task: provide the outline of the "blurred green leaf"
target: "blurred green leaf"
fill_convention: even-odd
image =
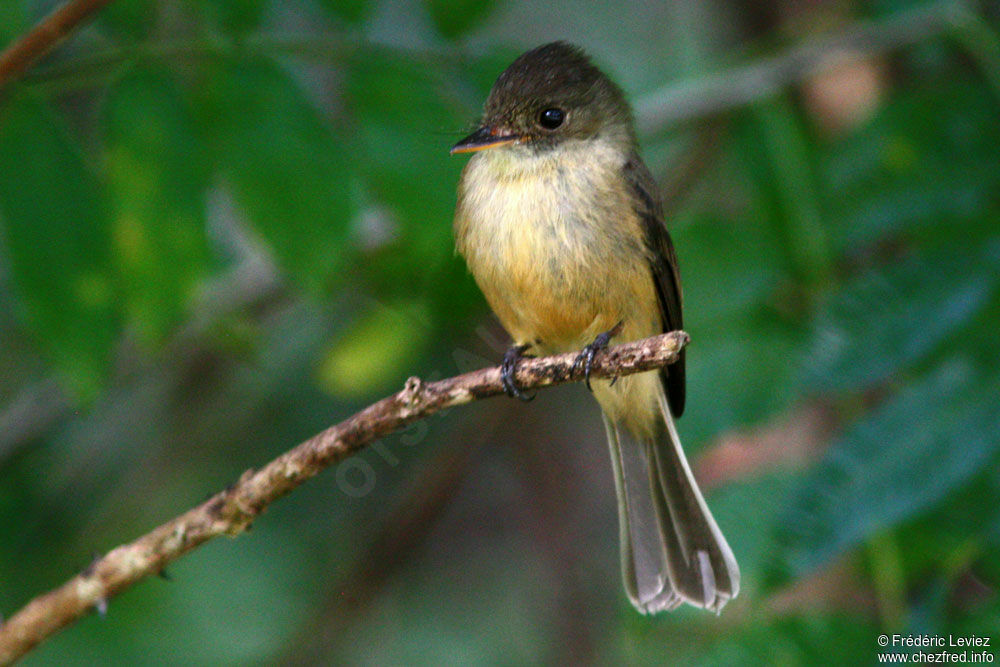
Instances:
[[[792,276],[783,271],[781,240],[765,219],[750,212],[737,221],[701,216],[688,220],[671,221],[670,226],[679,258],[684,291],[685,321],[697,326],[706,323],[718,325],[757,309],[771,301],[780,285]]]
[[[367,0],[321,0],[321,4],[327,9],[345,21],[352,23],[356,23],[366,18],[370,11],[372,3]]]
[[[826,280],[832,271],[833,259],[826,226],[823,221],[815,169],[815,155],[802,122],[791,103],[786,98],[777,98],[758,104],[754,111],[755,136],[759,137],[768,168],[760,187],[772,193],[781,213],[776,219],[779,231],[786,239],[785,247],[792,265],[802,281],[812,284]]]
[[[318,369],[320,386],[339,398],[353,400],[370,396],[376,391],[399,383],[418,360],[418,356],[432,332],[427,322],[427,308],[421,302],[402,302],[393,304],[375,304],[355,322],[343,334],[325,354]]]
[[[985,551],[994,540],[990,529],[1000,522],[1000,479],[996,473],[1000,461],[1000,457],[993,457],[973,479],[948,497],[946,501],[896,529],[895,533],[901,556],[909,579],[920,581],[936,572],[941,572],[941,577],[948,585]]]
[[[829,219],[836,222],[831,228],[837,245],[845,251],[917,227],[925,227],[978,213],[992,200],[1000,181],[1000,171],[993,168],[1000,145],[1000,128],[996,122],[997,107],[982,85],[961,78],[937,86],[929,85],[899,94],[865,127],[831,148],[820,171],[828,197]]]
[[[522,666],[544,662],[546,629],[545,608],[538,602],[556,594],[546,574],[548,565],[535,550],[537,544],[514,542],[489,545],[482,542],[470,545],[460,552],[446,551],[436,556],[455,565],[444,569],[433,569],[418,577],[408,567],[372,609],[370,617],[374,622],[363,628],[356,624],[337,639],[338,652],[324,661],[330,663],[395,665],[446,664],[460,656],[460,662],[477,662],[480,656],[504,657],[498,661]],[[492,619],[474,632],[469,632],[469,619]],[[477,590],[477,595],[469,595],[469,590]]]
[[[990,648],[985,649],[974,649],[977,653],[981,651],[995,659],[996,653],[996,642],[997,628],[1000,628],[1000,597],[994,593],[992,599],[985,602],[971,613],[964,614],[952,627],[955,636],[991,638]],[[981,659],[980,662],[984,663],[994,661],[990,659]],[[977,657],[982,658],[979,654]]]
[[[951,583],[942,576],[935,576],[920,589],[911,599],[905,620],[905,628],[908,633],[919,634],[935,634],[946,627],[948,601]]]
[[[839,244],[847,251],[901,233],[936,226],[946,226],[958,233],[962,226],[955,222],[979,214],[989,203],[1000,179],[991,167],[994,159],[990,157],[972,161],[964,161],[951,165],[942,165],[932,173],[919,173],[896,184],[879,187],[877,191],[858,200],[850,197],[838,198],[842,208],[831,216],[838,221],[837,232]]]
[[[770,622],[749,622],[735,633],[717,632],[718,640],[703,649],[699,644],[698,651],[686,664],[699,665],[755,666],[764,664],[773,665],[836,665],[865,664],[871,661],[874,635],[870,626],[857,616],[850,617],[834,615],[812,614],[775,619]]]
[[[967,54],[976,62],[980,73],[992,90],[994,101],[1000,103],[1000,31],[988,22],[973,9],[959,13],[955,21],[954,37],[962,46]]]
[[[951,361],[903,391],[841,436],[803,485],[802,491],[783,521],[782,539],[786,550],[781,565],[794,575],[804,574],[865,539],[927,510],[988,465],[1000,448],[1000,403],[983,398],[1000,395],[1000,377],[981,376],[967,363]]]
[[[153,579],[111,602],[111,612],[106,617],[90,614],[60,635],[57,641],[43,643],[31,656],[31,664],[60,666],[173,664],[196,665],[248,664],[280,651],[298,623],[303,623],[315,586],[308,586],[302,570],[316,576],[306,565],[311,555],[288,533],[271,526],[264,538],[250,539],[239,545],[229,542],[212,542],[169,568],[171,581]],[[190,638],[190,643],[176,641],[181,634]]]
[[[347,239],[355,209],[351,194],[352,168],[357,159],[351,156],[347,138],[334,130],[282,69],[261,59],[224,62],[216,71],[216,79],[206,92],[210,99],[202,119],[202,135],[211,137],[219,169],[226,175],[238,201],[257,230],[277,256],[280,265],[300,283],[317,292],[338,278],[347,258]]]
[[[775,541],[775,537],[787,512],[787,507],[801,487],[804,474],[799,470],[770,473],[754,479],[734,481],[708,494],[708,503],[739,563],[741,574],[741,594],[753,598],[761,595],[763,575],[768,572],[778,546]]]
[[[741,425],[757,424],[787,405],[794,395],[795,368],[788,360],[800,355],[801,337],[796,330],[759,312],[751,312],[745,316],[707,327],[684,324],[693,337],[688,354],[688,404],[679,427],[685,442],[699,442]]]
[[[25,18],[22,3],[14,2],[4,2],[0,4],[0,43],[5,48],[17,36],[25,29]]]
[[[458,37],[483,22],[496,6],[496,0],[424,0],[424,5],[438,31],[447,38],[452,39]]]
[[[963,249],[922,257],[913,257],[881,270],[869,272],[845,284],[831,296],[819,310],[813,326],[813,342],[803,365],[804,385],[812,390],[841,390],[869,386],[905,369],[931,352],[946,338],[967,324],[996,292],[1000,278],[996,270],[998,251],[994,245],[971,256]]]
[[[209,179],[204,148],[196,134],[184,100],[168,74],[142,69],[123,79],[110,91],[105,110],[107,146],[107,168],[113,212],[115,259],[122,278],[128,324],[148,343],[162,338],[179,319],[200,278],[206,273],[208,256],[204,214],[205,194]]]
[[[965,72],[946,81],[928,81],[919,86],[899,91],[867,125],[852,133],[831,149],[820,170],[826,190],[838,197],[910,177],[919,170],[933,171],[941,167],[949,167],[956,158],[985,158],[1000,140],[1000,129],[995,122],[996,104],[981,84]]]
[[[133,0],[129,2],[111,2],[98,14],[97,21],[103,26],[115,37],[127,39],[137,40],[147,37],[155,26],[158,18],[158,11],[159,5],[153,0]]]
[[[100,198],[101,186],[84,161],[76,145],[48,106],[27,95],[12,95],[0,110],[0,215],[12,281],[19,294],[31,330],[80,397],[92,398],[101,386],[117,331],[115,312],[116,289],[109,271],[110,227]]]
[[[248,32],[259,25],[265,12],[272,4],[267,0],[212,0],[208,2],[188,0],[189,4],[196,10],[203,13],[225,31],[231,33],[239,34]]]
[[[455,271],[451,222],[454,212],[454,195],[460,172],[465,160],[449,155],[450,146],[461,137],[461,129],[468,119],[458,118],[454,105],[450,103],[440,69],[409,59],[376,51],[359,53],[352,61],[348,82],[348,95],[359,123],[359,140],[362,147],[356,158],[364,176],[366,189],[399,226],[386,243],[392,250],[379,257],[377,282],[380,296],[410,296],[436,290],[440,286],[454,284],[441,271]]]
[[[456,138],[460,138],[460,129],[441,125],[455,119],[455,110],[446,95],[445,83],[439,67],[432,67],[430,62],[424,62],[383,50],[368,49],[360,51],[351,59],[347,91],[357,117],[361,120],[375,122],[424,136],[429,140],[439,142],[446,156],[451,145],[445,129],[455,132]]]

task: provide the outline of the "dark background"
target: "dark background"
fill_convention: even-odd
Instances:
[[[211,542],[168,568],[169,580],[146,580],[40,647],[25,664],[235,664],[279,662],[480,663],[556,662],[745,664],[874,662],[879,633],[980,634],[1000,641],[1000,366],[996,363],[1000,322],[1000,20],[995,3],[870,1],[864,2],[484,2],[473,0],[115,2],[0,99],[0,612],[7,616],[117,544],[133,539],[311,435],[418,376],[429,380],[497,362],[508,343],[452,248],[451,218],[462,159],[447,149],[471,128],[494,77],[521,51],[556,38],[578,42],[623,87],[635,106],[644,156],[662,186],[685,282],[690,407],[678,426],[708,499],[743,569],[743,591],[718,617],[689,608],[647,619],[632,611],[621,588],[611,473],[598,410],[581,386],[543,391],[531,405],[498,398],[436,415],[317,478],[271,508],[245,537]],[[27,0],[0,4],[0,43],[8,43],[56,4]]]

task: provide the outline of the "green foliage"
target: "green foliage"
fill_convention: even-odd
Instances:
[[[679,429],[700,475],[699,453],[711,452],[709,501],[742,566],[744,592],[718,618],[688,610],[648,619],[633,614],[619,588],[611,485],[599,418],[585,391],[545,391],[530,406],[488,401],[415,426],[275,504],[251,536],[198,550],[168,570],[175,583],[147,582],[112,602],[107,619],[87,618],[34,654],[35,664],[442,662],[524,662],[738,664],[871,663],[880,632],[994,634],[1000,620],[1000,368],[996,358],[1000,313],[1000,100],[996,14],[983,11],[887,53],[873,116],[840,134],[828,135],[798,88],[713,116],[715,143],[688,163],[675,146],[699,145],[700,122],[640,138],[653,173],[696,177],[667,215],[684,277],[690,399]],[[465,160],[447,151],[473,125],[493,78],[538,34],[581,42],[618,81],[662,85],[750,27],[741,16],[706,11],[682,44],[662,28],[663,6],[639,3],[610,28],[606,2],[566,7],[469,0],[246,2],[112,3],[56,57],[0,97],[0,544],[0,613],[5,615],[104,551],[182,511],[241,474],[397,387],[409,376],[445,377],[499,358],[506,343],[452,246],[454,189]],[[0,2],[0,40],[7,43],[53,3]],[[892,21],[913,2],[848,3],[846,15]],[[796,442],[798,414],[820,412],[827,429]],[[762,445],[719,438],[769,428]],[[373,485],[366,495],[343,490],[351,474]],[[643,24],[654,37],[635,46]]]
[[[233,190],[237,202],[276,256],[282,267],[308,289],[317,290],[333,285],[346,264],[344,245],[354,212],[350,152],[347,138],[321,119],[317,111],[285,71],[265,59],[249,57],[219,63],[210,69],[200,104],[201,123],[217,169]]]
[[[342,337],[334,342],[319,364],[319,385],[336,396],[362,399],[380,390],[386,392],[391,390],[391,380],[405,374],[417,361],[422,349],[421,342],[429,335],[428,316],[425,306],[417,302],[416,303],[376,304],[345,330]]]
[[[753,151],[763,158],[764,168],[758,171],[759,186],[774,208],[773,217],[779,232],[783,237],[789,264],[800,281],[806,285],[814,285],[827,279],[832,269],[832,259],[823,220],[815,179],[814,161],[802,122],[788,101],[780,99],[763,103],[755,110]]]
[[[19,304],[26,320],[58,368],[82,397],[93,398],[101,387],[116,329],[114,310],[117,288],[108,268],[111,234],[99,182],[61,122],[45,104],[27,93],[8,97],[0,111],[0,163],[5,177],[0,178],[0,211],[3,223],[3,237],[12,283],[20,295]]]
[[[815,617],[780,619],[772,622],[749,625],[729,641],[719,642],[705,654],[692,657],[690,664],[705,665],[749,665],[772,664],[795,665],[834,664],[864,664],[870,661],[872,653],[870,646],[874,640],[869,627],[858,619],[843,615],[830,616],[820,615]]]
[[[265,12],[271,4],[268,0],[212,0],[208,2],[201,1],[191,2],[192,10],[203,12],[204,16],[214,23],[223,31],[237,36],[246,33],[259,25]]]
[[[155,0],[136,0],[125,3],[110,3],[98,17],[98,23],[112,35],[125,41],[132,40],[140,40],[149,36],[153,30],[158,16]]]
[[[906,388],[843,435],[803,485],[802,492],[781,524],[788,544],[783,560],[794,575],[801,575],[860,542],[926,510],[984,470],[995,469],[1000,448],[1000,405],[982,398],[999,395],[1000,378],[995,375],[985,378],[969,364],[952,360]]]
[[[21,3],[4,3],[0,5],[0,42],[7,44],[24,30],[25,18],[23,8]]]
[[[207,268],[208,253],[204,209],[204,192],[210,181],[204,149],[187,104],[169,74],[145,68],[125,77],[111,90],[105,104],[106,170],[110,195],[114,259],[123,287],[123,309],[127,322],[145,342],[158,342],[178,323]]]
[[[372,4],[369,0],[322,0],[322,5],[335,15],[349,23],[356,23],[362,21],[370,11]]]
[[[732,318],[722,327],[701,329],[690,327],[699,334],[699,344],[706,348],[698,354],[699,372],[689,380],[691,395],[706,398],[692,402],[685,412],[685,434],[696,442],[721,434],[728,428],[759,423],[787,406],[794,397],[794,367],[787,362],[799,352],[802,335],[794,328],[761,314],[751,314]],[[727,396],[724,402],[711,397],[719,395]]]
[[[963,76],[942,82],[933,81],[898,94],[868,125],[831,148],[823,158],[823,175],[831,218],[840,222],[832,227],[835,241],[843,252],[855,253],[877,242],[937,229],[955,229],[963,232],[995,203],[995,193],[1000,181],[1000,173],[995,167],[995,150],[1000,141],[1000,128],[995,121],[997,105],[981,81]]]
[[[460,36],[484,21],[497,4],[496,0],[424,0],[424,5],[439,32],[447,38],[452,39]]]
[[[389,223],[395,226],[395,237],[373,280],[378,284],[378,295],[383,298],[445,289],[440,273],[452,259],[454,244],[451,233],[455,189],[462,163],[448,155],[447,149],[461,136],[461,128],[468,122],[447,98],[447,81],[433,65],[389,53],[363,52],[352,58],[347,74],[346,88],[357,123],[358,150],[353,157],[368,196],[380,206]],[[427,270],[413,271],[415,265]],[[414,168],[421,176],[414,178]]]
[[[813,328],[813,347],[809,350],[804,364],[805,384],[809,389],[824,391],[867,388],[907,370],[939,347],[941,343],[968,325],[997,294],[1000,284],[1000,275],[996,270],[1000,255],[1000,246],[993,245],[971,253],[964,247],[888,263],[878,271],[863,274],[843,283],[818,310]]]

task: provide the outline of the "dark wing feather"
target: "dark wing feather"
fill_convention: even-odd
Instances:
[[[683,329],[682,294],[678,263],[672,241],[665,226],[662,205],[655,183],[646,166],[637,155],[633,155],[625,165],[625,174],[634,194],[634,203],[643,227],[648,260],[650,264],[659,299],[664,332]],[[683,350],[677,361],[661,371],[664,386],[672,414],[678,418],[683,414],[685,402],[685,358]]]

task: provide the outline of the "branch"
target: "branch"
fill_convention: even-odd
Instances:
[[[234,536],[241,534],[266,507],[327,467],[359,451],[369,443],[441,410],[503,393],[498,366],[427,384],[415,377],[408,379],[403,390],[370,406],[346,420],[318,434],[257,470],[247,470],[235,484],[131,543],[120,546],[93,562],[87,569],[58,588],[36,598],[0,626],[0,664],[6,664],[22,656],[40,642],[95,608],[102,609],[108,600],[145,577],[162,572],[168,564],[207,541],[223,534]],[[591,375],[595,377],[612,377],[656,369],[672,363],[689,340],[687,333],[678,331],[616,346],[595,356]],[[583,368],[574,368],[575,352],[523,361],[517,366],[516,379],[520,387],[529,390],[583,379]]]
[[[107,5],[112,0],[71,0],[54,11],[0,54],[0,88],[23,74],[33,62],[48,52],[92,14]]]

